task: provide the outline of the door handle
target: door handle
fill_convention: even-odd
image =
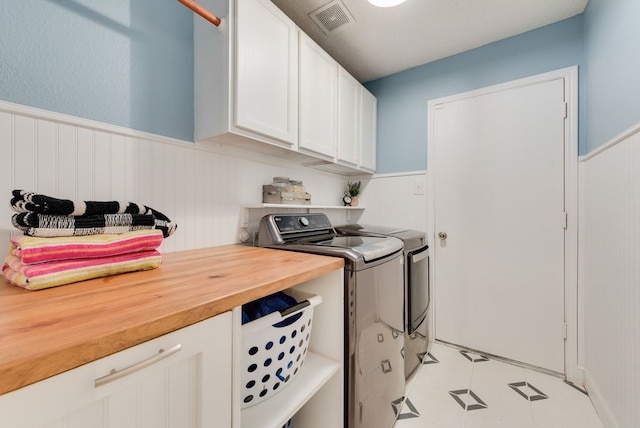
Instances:
[[[447,233],[442,231],[438,233],[438,238],[441,240],[446,240],[448,235],[447,234]]]
[[[173,355],[180,351],[182,348],[182,344],[178,344],[167,350],[160,349],[157,354],[137,363],[119,370],[112,369],[110,373],[102,377],[95,379],[94,383],[96,388],[124,377],[141,370]]]

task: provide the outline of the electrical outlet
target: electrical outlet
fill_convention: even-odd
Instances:
[[[424,184],[422,181],[418,180],[419,181],[414,181],[413,185],[414,191],[413,190],[414,195],[424,195]]]

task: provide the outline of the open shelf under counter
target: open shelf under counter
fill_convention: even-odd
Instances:
[[[340,370],[341,364],[334,360],[319,355],[312,352],[308,352],[299,374],[282,391],[270,398],[260,403],[242,410],[241,415],[241,428],[280,428],[303,407],[308,400]]]

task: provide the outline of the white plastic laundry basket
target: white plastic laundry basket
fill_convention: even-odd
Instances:
[[[276,394],[289,384],[298,373],[303,364],[307,350],[311,332],[314,307],[322,302],[321,296],[294,290],[288,290],[284,292],[297,300],[297,304],[285,310],[272,313],[243,325],[241,330],[242,342],[242,401],[241,408],[249,407],[259,403]],[[287,320],[292,321],[289,325],[278,326]]]

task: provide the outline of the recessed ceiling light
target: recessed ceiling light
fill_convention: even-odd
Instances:
[[[379,7],[389,7],[396,6],[400,4],[405,2],[407,0],[367,0],[373,5]]]

